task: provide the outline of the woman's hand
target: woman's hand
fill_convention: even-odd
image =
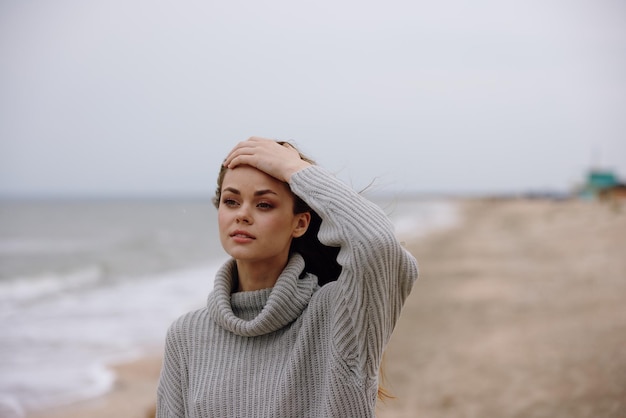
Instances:
[[[257,137],[252,137],[247,140],[239,143],[231,151],[224,162],[224,166],[232,169],[240,165],[248,165],[256,168],[281,181],[288,182],[293,174],[311,165],[311,164],[301,159],[298,151],[288,144],[281,145],[274,140]]]

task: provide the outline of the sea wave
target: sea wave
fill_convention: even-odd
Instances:
[[[394,226],[396,235],[400,240],[405,241],[422,237],[432,232],[453,226],[460,222],[461,216],[458,205],[453,201],[449,199],[429,199],[425,200],[417,199],[407,199],[403,200],[395,200],[383,207],[388,213],[391,220]]]
[[[23,304],[41,299],[47,297],[51,297],[93,286],[100,282],[103,276],[102,269],[100,266],[94,265],[85,267],[64,273],[53,272],[43,273],[37,275],[17,277],[11,279],[0,281],[0,316],[9,314],[19,309]]]
[[[28,305],[21,305],[19,312],[0,317],[0,380],[1,408],[30,411],[99,395],[109,390],[114,379],[106,365],[137,357],[150,347],[159,347],[164,339],[167,327],[176,317],[189,310],[202,306],[212,287],[213,278],[222,260],[212,264],[189,269],[161,273],[157,275],[118,281],[110,285],[63,292]],[[41,287],[24,285],[26,290],[13,291],[13,296],[41,294]]]

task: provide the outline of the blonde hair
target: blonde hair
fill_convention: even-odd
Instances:
[[[395,399],[397,398],[385,387],[386,379],[385,368],[384,363],[385,365],[385,354],[383,351],[383,357],[379,367],[379,384],[377,392],[377,398],[384,403],[386,400]]]

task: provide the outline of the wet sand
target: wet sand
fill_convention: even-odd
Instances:
[[[626,208],[619,211],[605,204],[575,201],[481,200],[464,202],[464,221],[458,226],[406,244],[419,260],[421,276],[409,298],[386,353],[387,386],[397,398],[378,406],[378,418],[549,417],[626,417]],[[160,365],[159,355],[115,367],[118,378],[113,390],[103,397],[60,408],[29,414],[28,418],[134,418],[145,417],[153,404]]]

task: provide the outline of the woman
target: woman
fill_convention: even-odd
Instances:
[[[416,261],[396,240],[392,226],[382,211],[321,168],[302,158],[298,151],[289,144],[253,137],[236,146],[227,157],[219,178],[216,196],[221,244],[232,258],[218,272],[206,307],[182,316],[168,330],[163,368],[158,390],[157,417],[374,417],[378,390],[379,368],[384,348],[417,275]],[[317,236],[323,245],[336,248],[338,270],[324,261],[317,264],[309,246],[320,244],[307,238],[307,231],[318,216],[322,219]]]

